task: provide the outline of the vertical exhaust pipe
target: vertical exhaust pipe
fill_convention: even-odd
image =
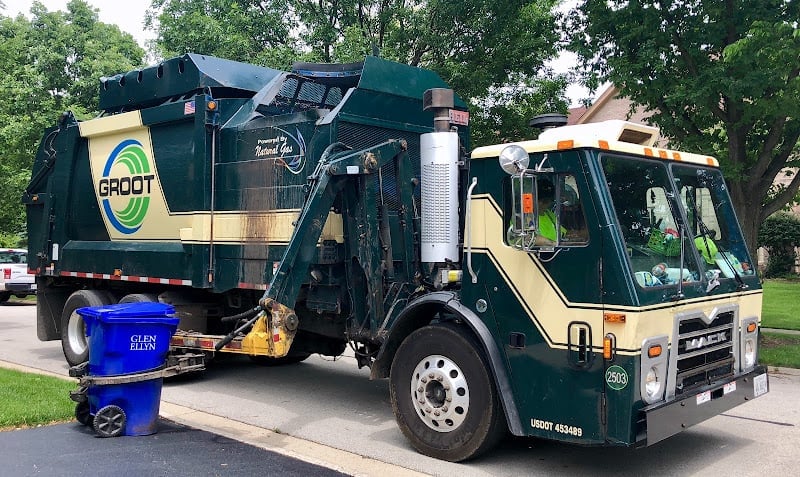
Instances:
[[[458,213],[458,175],[459,141],[458,134],[450,129],[450,111],[454,106],[454,94],[452,89],[436,88],[425,91],[423,99],[423,110],[431,110],[434,115],[434,132],[421,135],[421,259],[422,263],[443,263],[447,261],[458,261],[459,220]]]

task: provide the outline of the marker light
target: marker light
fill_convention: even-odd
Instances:
[[[559,150],[572,149],[574,146],[574,140],[562,140],[557,142],[557,149]]]
[[[649,347],[648,351],[648,355],[650,358],[654,358],[660,356],[663,350],[661,345],[653,345]]]
[[[605,360],[609,360],[613,359],[614,355],[615,336],[610,333],[604,336],[603,343],[603,357]]]
[[[752,322],[748,324],[746,329],[748,333],[752,333],[756,331],[757,325],[755,322]]]
[[[207,108],[209,111],[213,111],[217,109],[217,105],[216,101],[212,100],[207,102]]]
[[[604,321],[611,323],[626,323],[626,315],[623,313],[615,313],[606,312],[604,315]]]

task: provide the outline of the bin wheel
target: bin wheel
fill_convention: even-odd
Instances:
[[[75,409],[75,416],[78,422],[83,425],[88,426],[93,426],[93,417],[90,413],[90,407],[88,401],[78,402]]]
[[[93,426],[98,435],[102,437],[116,437],[122,434],[126,423],[126,415],[123,409],[115,405],[106,405],[99,410],[94,417]]]

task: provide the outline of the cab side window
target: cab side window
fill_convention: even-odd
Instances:
[[[588,243],[589,236],[583,203],[579,194],[577,184],[574,176],[570,174],[559,177],[560,201],[558,206],[560,222],[565,232],[562,237],[561,244],[566,245],[582,245]]]
[[[523,175],[523,181],[518,176],[510,178],[505,189],[511,200],[506,201],[506,215],[509,226],[506,241],[508,245],[525,250],[540,246],[577,246],[587,244],[589,236],[583,203],[580,196],[575,177],[570,174],[542,174],[535,176]]]

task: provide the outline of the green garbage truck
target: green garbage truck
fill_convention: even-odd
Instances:
[[[353,64],[296,64],[289,72],[190,53],[146,68],[100,79],[98,118],[82,121],[66,111],[43,136],[23,200],[27,207],[29,244],[28,267],[37,278],[37,333],[41,340],[61,340],[67,362],[76,366],[87,360],[85,327],[77,308],[123,302],[156,301],[172,305],[181,319],[170,346],[175,355],[195,354],[208,360],[221,353],[243,354],[272,365],[299,362],[314,354],[338,356],[350,346],[359,367],[369,367],[372,379],[389,378],[392,406],[400,429],[418,452],[454,462],[472,458],[491,448],[506,432],[585,445],[648,446],[767,392],[769,376],[757,360],[762,291],[715,158],[656,147],[657,129],[621,121],[567,127],[555,116],[536,119],[544,129],[536,140],[471,149],[467,104],[434,73],[372,56]]]

